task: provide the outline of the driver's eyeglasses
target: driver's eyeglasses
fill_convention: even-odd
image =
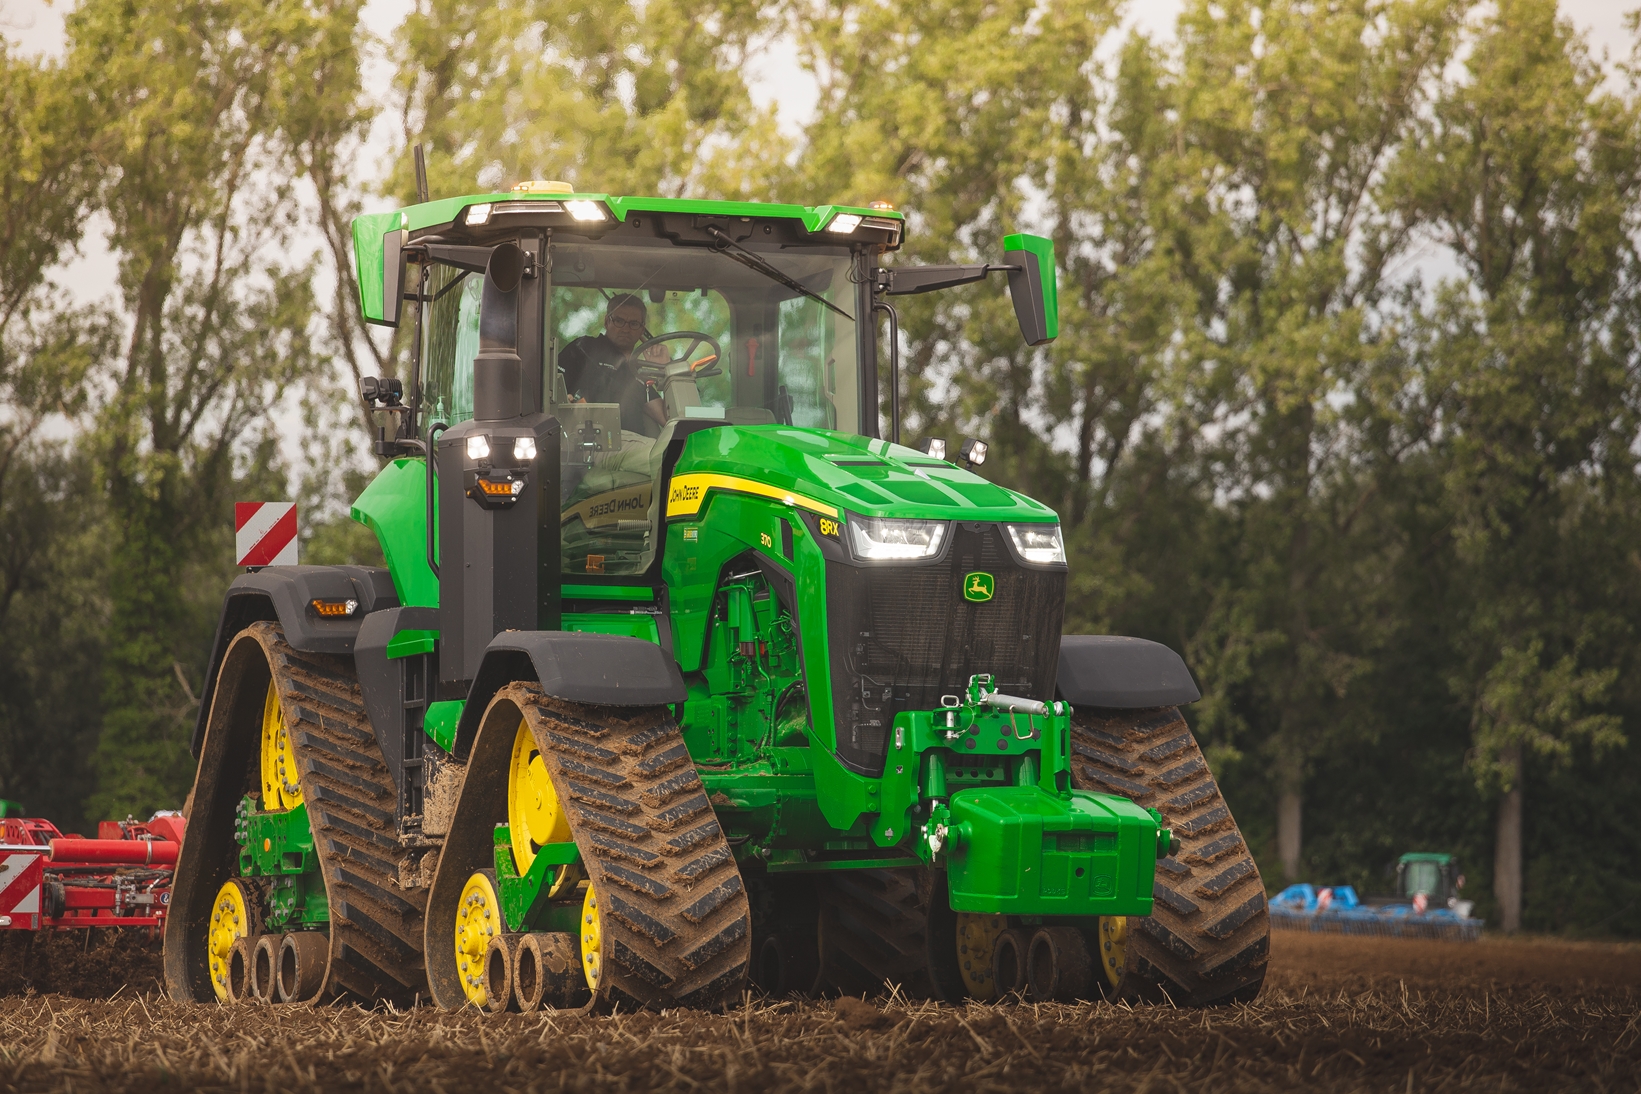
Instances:
[[[606,320],[606,328],[618,328],[636,331],[642,330],[644,326],[644,321],[640,320],[624,319],[615,317],[611,317]]]

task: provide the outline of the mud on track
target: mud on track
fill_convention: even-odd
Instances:
[[[285,1008],[230,1009],[180,1004],[126,989],[111,1001],[38,994],[0,998],[0,1091],[190,1088],[229,1090],[731,1090],[1032,1092],[1038,1090],[1573,1090],[1641,1090],[1641,947],[1488,941],[1472,945],[1278,934],[1273,937],[1272,974],[1257,1004],[1214,1011],[1011,1005],[947,1008],[904,1000],[755,1003],[725,1016],[681,1013],[603,1017],[449,1015],[426,1007],[410,1012]]]

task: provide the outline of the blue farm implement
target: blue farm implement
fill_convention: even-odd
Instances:
[[[1273,928],[1309,932],[1460,941],[1478,941],[1483,921],[1470,915],[1473,904],[1456,896],[1464,880],[1452,855],[1413,853],[1403,855],[1396,866],[1397,895],[1389,900],[1371,898],[1363,902],[1352,886],[1316,887],[1306,883],[1290,885],[1270,900],[1269,909]]]

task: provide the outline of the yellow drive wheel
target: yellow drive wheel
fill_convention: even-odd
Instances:
[[[583,967],[589,989],[596,993],[601,972],[601,915],[595,890],[588,884],[583,903],[581,922],[580,947]]]
[[[251,918],[244,889],[239,879],[230,879],[219,890],[213,903],[207,937],[208,956],[211,985],[219,1002],[229,1002],[228,981],[230,952],[235,942],[249,935],[251,930]]]
[[[262,788],[262,807],[264,811],[287,811],[303,803],[294,748],[274,685],[270,682],[264,706],[262,722],[260,764]]]
[[[1098,958],[1106,983],[1114,989],[1120,980],[1125,968],[1128,925],[1127,917],[1117,916],[1102,916],[1099,921],[1098,935],[1099,945]]]
[[[1008,927],[1007,917],[999,914],[958,913],[956,935],[960,975],[969,994],[978,1001],[987,1002],[996,998],[997,993],[992,968],[992,956],[997,937]]]
[[[454,936],[455,953],[462,989],[468,1001],[482,1010],[488,1003],[484,965],[485,955],[490,939],[506,929],[492,871],[481,870],[470,876],[462,890],[456,917]]]
[[[521,877],[529,872],[541,844],[566,843],[573,839],[567,818],[528,725],[521,719],[515,739],[509,771],[507,800],[509,829],[516,870]],[[548,896],[554,896],[574,886],[580,879],[579,867],[561,867],[550,885]]]

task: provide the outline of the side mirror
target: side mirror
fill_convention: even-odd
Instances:
[[[1004,264],[1018,268],[1009,272],[1009,290],[1023,338],[1028,345],[1035,346],[1046,344],[1058,336],[1057,282],[1052,241],[1045,237],[1027,234],[1011,234],[1004,237]]]
[[[362,317],[369,323],[393,327],[400,322],[407,262],[402,250],[408,233],[403,230],[401,213],[362,214],[352,221],[352,230],[357,280]]]

